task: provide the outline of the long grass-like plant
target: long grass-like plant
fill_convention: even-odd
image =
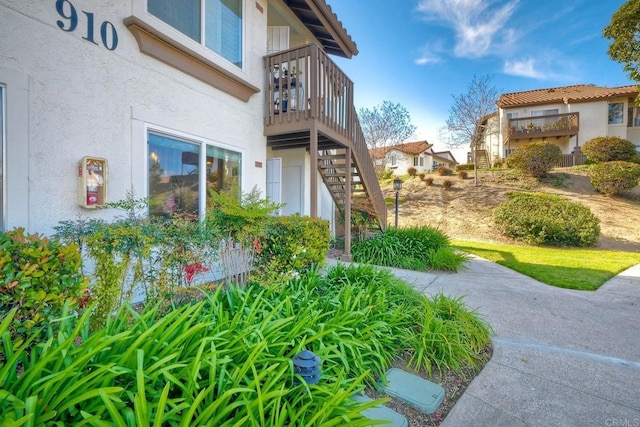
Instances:
[[[0,425],[134,425],[173,426],[204,425],[228,426],[245,425],[293,426],[346,425],[361,426],[379,424],[360,415],[363,410],[381,402],[357,403],[349,397],[380,379],[395,357],[410,355],[413,367],[445,369],[476,363],[479,353],[488,343],[488,327],[458,301],[441,296],[432,301],[385,271],[369,266],[347,266],[339,264],[323,276],[314,270],[286,283],[283,290],[258,286],[220,286],[200,300],[163,313],[158,307],[147,307],[140,313],[126,304],[99,329],[89,329],[90,309],[78,320],[69,312],[50,326],[46,340],[34,342],[35,337],[14,345],[8,331],[14,311],[0,323],[1,348],[6,357],[0,364]],[[294,373],[292,358],[303,349],[314,351],[322,361],[321,383],[310,385]]]
[[[422,271],[427,270],[441,270],[456,271],[463,265],[467,258],[464,254],[453,251],[450,247],[448,237],[438,230],[428,226],[401,228],[402,229],[389,228],[371,238],[355,243],[352,248],[352,256],[354,261],[364,263]]]

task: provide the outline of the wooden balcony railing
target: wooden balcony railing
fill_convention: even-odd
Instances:
[[[568,113],[509,119],[507,126],[507,132],[509,139],[517,140],[518,139],[529,139],[547,137],[573,136],[578,134],[579,128],[579,113]]]
[[[354,84],[344,73],[323,51],[316,43],[303,46],[278,52],[265,57],[265,132],[268,136],[310,131],[314,129],[341,146],[351,148],[352,158],[363,186],[377,213],[381,229],[386,226],[386,207],[353,102]]]
[[[279,52],[265,57],[266,74],[265,107],[265,125],[269,127],[281,125],[288,127],[295,127],[295,123],[305,122],[312,119],[346,138],[352,135],[355,122],[353,103],[353,83],[331,59],[315,44],[311,44]]]

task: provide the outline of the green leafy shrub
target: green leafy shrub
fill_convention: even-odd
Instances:
[[[25,234],[23,227],[6,232],[0,232],[0,274],[2,278],[0,284],[0,318],[5,318],[11,310],[15,309],[12,322],[7,327],[11,338],[17,346],[21,345],[28,336],[38,336],[40,328],[46,329],[54,319],[62,315],[65,306],[69,309],[75,309],[84,296],[87,283],[80,271],[82,260],[75,244],[65,245],[58,241],[42,237],[37,234]]]
[[[7,333],[16,309],[0,322],[0,347],[12,349],[0,364],[0,391],[3,422],[13,425],[29,420],[30,425],[257,425],[284,426],[341,425],[364,426],[373,423],[359,414],[363,410],[384,402],[380,400],[365,404],[351,400],[352,395],[375,383],[395,358],[408,353],[411,367],[458,371],[464,366],[477,366],[481,351],[488,345],[490,328],[460,301],[439,295],[431,299],[384,271],[368,266],[336,266],[323,277],[313,270],[292,281],[281,291],[256,286],[242,287],[233,285],[219,288],[200,302],[188,304],[162,315],[157,307],[148,306],[140,313],[126,305],[116,312],[101,329],[92,331],[88,326],[88,312],[80,319],[62,318],[57,332],[48,331],[47,340],[30,350],[13,342]],[[314,385],[296,381],[290,359],[305,348],[320,356],[322,365],[321,382]]]
[[[545,177],[548,173],[562,158],[562,153],[560,149],[557,145],[547,142],[534,142],[525,145],[515,150],[507,159],[508,166],[519,170],[526,174],[536,177]]]
[[[382,171],[381,171],[379,176],[380,180],[389,180],[393,178],[394,177],[394,173],[392,169],[386,169]]]
[[[618,137],[611,136],[607,137],[598,137],[591,139],[584,144],[582,148],[583,152],[591,162],[597,163],[615,161],[625,161],[629,162],[638,160],[636,148],[634,144],[628,140]]]
[[[474,166],[475,166],[473,162],[469,162],[471,163],[460,164],[456,165],[456,171],[467,171],[474,170]]]
[[[504,165],[504,160],[502,159],[498,159],[494,160],[492,167],[496,169],[501,169]]]
[[[425,180],[425,184],[428,186],[432,186],[434,181],[435,180],[431,177],[426,177]]]
[[[417,173],[417,169],[414,167],[409,167],[407,170],[408,175],[412,177],[415,177]]]
[[[442,182],[442,186],[443,190],[448,190],[454,186],[454,185],[453,181],[449,180],[445,180]]]
[[[400,229],[389,228],[384,232],[354,244],[351,253],[354,261],[370,264],[416,270],[442,269],[457,271],[467,258],[459,253],[448,254],[444,252],[438,252],[442,249],[449,247],[449,240],[443,233],[436,229],[426,226]]]
[[[256,241],[257,260],[256,267],[258,274],[253,280],[264,284],[271,283],[275,281],[280,283],[298,274],[311,270],[316,266],[324,264],[331,241],[329,225],[326,220],[309,218],[297,215],[275,217],[266,227],[266,232],[263,238]]]
[[[640,179],[640,165],[636,163],[621,161],[609,161],[609,162],[592,165],[589,171],[589,177],[592,185],[597,191],[606,195],[611,196],[630,190],[637,186]]]
[[[559,196],[533,193],[511,193],[507,201],[498,206],[494,212],[495,223],[504,235],[519,240],[529,243],[542,245],[583,247],[592,245],[596,243],[600,234],[599,220],[587,207]]]
[[[459,178],[463,179],[467,179],[468,177],[468,172],[465,170],[459,170],[457,174]]]

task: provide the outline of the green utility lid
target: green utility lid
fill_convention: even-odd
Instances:
[[[365,417],[372,420],[386,420],[391,422],[391,424],[384,424],[394,427],[408,427],[408,421],[404,416],[383,405],[378,405],[364,410],[360,413]],[[373,400],[367,396],[360,394],[352,395],[352,399],[358,402],[370,402]]]
[[[423,413],[430,414],[434,413],[443,400],[445,395],[445,390],[439,385],[397,368],[392,368],[386,372],[387,385],[382,384],[383,390],[389,395],[399,399]]]

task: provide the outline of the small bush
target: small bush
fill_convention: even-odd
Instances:
[[[391,228],[373,237],[354,244],[352,248],[353,261],[371,264],[416,270],[443,269],[456,271],[465,261],[466,257],[456,253],[443,252],[444,248],[449,248],[448,238],[438,230],[427,226],[399,229]]]
[[[507,162],[508,166],[519,170],[526,174],[536,177],[545,177],[552,168],[556,164],[562,159],[562,153],[559,147],[549,142],[533,142],[519,148],[508,157]]]
[[[409,167],[407,170],[408,175],[412,177],[415,177],[417,173],[417,169],[414,167]]]
[[[640,178],[640,165],[631,162],[621,161],[611,161],[609,162],[592,165],[589,171],[590,182],[597,191],[606,195],[611,196],[630,190],[638,185]]]
[[[591,162],[595,163],[615,161],[625,161],[629,162],[638,160],[635,144],[623,138],[613,137],[600,137],[594,138],[586,142],[582,148],[583,152]]]
[[[420,179],[420,180],[424,181],[426,174],[424,173],[419,173],[418,175]]]
[[[465,171],[474,170],[474,164],[472,161],[471,163],[459,164],[456,167],[456,171]]]
[[[501,169],[502,168],[504,164],[504,160],[502,159],[496,159],[493,163],[492,167],[497,169]]]
[[[392,169],[386,169],[381,172],[379,178],[382,180],[388,180],[393,178],[394,174]]]
[[[331,240],[329,225],[326,220],[305,217],[297,215],[276,217],[266,228],[266,233],[264,239],[257,239],[254,244],[258,257],[256,265],[258,274],[253,280],[268,284],[275,281],[279,283],[298,274],[311,270],[314,266],[324,264]]]
[[[559,196],[545,194],[527,193],[511,193],[507,201],[498,206],[494,213],[495,223],[504,235],[528,243],[541,245],[582,247],[592,245],[597,242],[600,233],[599,220],[587,207]]]
[[[458,171],[458,177],[462,179],[467,179],[468,177],[468,172],[465,170],[462,170]]]
[[[45,238],[35,234],[25,234],[23,227],[0,234],[0,316],[3,320],[13,308],[17,310],[8,329],[14,344],[19,346],[28,335],[41,335],[38,330],[42,328],[46,330],[52,320],[61,316],[64,310],[74,310],[85,295],[87,283],[80,271],[82,261],[76,244],[64,245],[58,241]]]
[[[444,180],[442,183],[442,187],[444,190],[448,190],[454,186],[454,185],[453,181],[449,180]]]
[[[441,176],[447,176],[452,175],[452,170],[443,165],[441,165],[437,167],[437,173]]]
[[[429,177],[425,178],[425,183],[428,187],[429,186],[433,185],[434,179],[432,177]]]

